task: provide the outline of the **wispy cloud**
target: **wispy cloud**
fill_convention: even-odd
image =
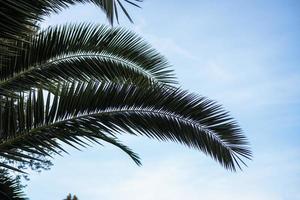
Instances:
[[[152,46],[167,55],[172,56],[179,56],[183,58],[184,59],[198,60],[198,58],[191,52],[185,48],[178,44],[172,36],[164,37],[159,36],[155,34],[150,34],[145,31],[146,30],[148,25],[146,20],[142,16],[137,22],[137,23],[133,25],[133,30],[137,33],[143,36],[147,41],[151,43]]]

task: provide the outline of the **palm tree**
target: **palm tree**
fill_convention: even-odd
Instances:
[[[241,167],[240,163],[245,164],[242,158],[251,159],[251,153],[246,139],[237,123],[220,105],[204,97],[189,93],[179,88],[173,72],[166,59],[139,36],[122,28],[112,28],[104,25],[84,24],[72,24],[50,27],[44,30],[38,30],[35,25],[43,16],[67,7],[71,4],[77,3],[92,2],[104,10],[111,24],[118,18],[117,4],[130,20],[131,19],[120,0],[67,0],[17,1],[1,1],[0,16],[0,106],[0,156],[2,160],[11,162],[0,162],[0,168],[8,170],[22,171],[10,163],[21,162],[39,161],[38,156],[50,157],[54,153],[60,154],[65,151],[63,143],[77,148],[84,147],[90,143],[109,143],[119,148],[129,155],[137,165],[141,164],[138,155],[118,140],[118,135],[125,133],[144,136],[163,141],[173,141],[201,151],[210,156],[227,169],[234,171]],[[129,1],[124,1],[138,7],[139,0]]]

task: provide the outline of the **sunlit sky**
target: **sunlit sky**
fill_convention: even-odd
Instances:
[[[137,32],[169,59],[183,89],[206,96],[219,102],[236,118],[249,139],[254,155],[253,161],[247,162],[248,166],[241,172],[234,173],[226,170],[213,160],[202,153],[176,144],[159,142],[145,138],[125,135],[121,139],[141,156],[143,167],[138,167],[120,150],[111,146],[94,146],[81,152],[69,148],[70,155],[58,156],[53,160],[54,165],[51,170],[40,173],[31,173],[31,180],[27,183],[26,194],[33,200],[59,200],[65,198],[68,193],[76,194],[80,200],[165,200],[169,199],[210,200],[295,200],[300,199],[300,134],[300,0],[196,0],[183,1],[171,0],[146,0],[142,5],[143,9],[129,9],[136,24],[131,24],[123,18],[120,25]],[[49,17],[43,22],[42,27],[69,22],[91,22],[108,24],[102,12],[97,8],[88,4],[75,6],[58,14]]]

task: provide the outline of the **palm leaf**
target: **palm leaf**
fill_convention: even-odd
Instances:
[[[77,145],[84,147],[88,146],[88,142],[102,144],[98,141],[100,140],[113,145],[119,148],[130,156],[137,165],[141,164],[140,159],[137,154],[132,151],[131,149],[119,142],[116,137],[108,136],[95,129],[94,128],[92,133],[91,130],[77,129],[70,130],[69,132],[63,129],[58,131],[55,127],[44,134],[36,135],[38,137],[31,138],[30,133],[42,126],[47,127],[49,120],[55,119],[51,116],[56,113],[55,108],[57,104],[58,96],[55,96],[52,104],[50,107],[50,95],[48,95],[45,103],[42,90],[38,90],[37,92],[30,92],[26,102],[22,96],[16,100],[9,98],[6,99],[5,107],[0,106],[0,138],[1,144],[0,153],[0,157],[10,160],[22,162],[28,162],[38,159],[28,154],[36,154],[44,156],[52,157],[49,152],[60,154],[60,151],[67,153],[56,140],[57,138],[61,141],[78,149]],[[14,167],[0,162],[0,167],[14,170],[20,172],[24,172]],[[28,136],[26,140],[22,140],[24,136]],[[29,135],[24,135],[24,133],[28,133]],[[48,112],[44,112],[46,108]]]
[[[133,33],[124,29],[118,28],[110,28],[106,26],[102,26],[90,24],[82,24],[78,25],[66,25],[53,27],[46,30],[35,36],[30,40],[30,44],[24,44],[24,48],[20,51],[18,56],[13,56],[5,62],[0,70],[0,88],[10,90],[21,90],[28,89],[32,87],[47,87],[51,86],[55,83],[68,80],[77,80],[86,81],[91,79],[104,81],[140,83],[149,83],[145,85],[159,82],[169,85],[176,83],[172,70],[169,69],[169,65],[165,58],[156,51],[140,37]]]
[[[1,151],[5,152],[17,147],[32,148],[43,154],[43,148],[54,150],[59,146],[56,140],[60,140],[67,143],[73,142],[83,144],[81,138],[86,138],[90,140],[101,139],[109,134],[116,138],[116,133],[127,133],[145,136],[163,141],[173,141],[200,150],[217,161],[227,169],[234,170],[244,162],[241,158],[251,159],[251,153],[247,145],[247,141],[238,125],[221,107],[212,101],[180,90],[168,89],[160,86],[149,88],[123,84],[107,83],[92,83],[86,84],[74,83],[70,85],[65,85],[55,94],[51,105],[45,105],[41,99],[43,95],[33,95],[29,95],[23,117],[16,117],[28,119],[25,123],[17,123],[21,128],[15,128],[11,125],[8,130],[15,130],[15,134],[11,131],[3,138],[3,142],[0,146]],[[23,130],[19,134],[18,129]],[[45,106],[49,109],[44,111]]]
[[[36,27],[35,22],[43,20],[44,15],[49,15],[60,11],[74,4],[79,3],[92,3],[101,8],[105,13],[110,23],[113,24],[118,12],[118,5],[125,14],[130,21],[132,20],[125,8],[123,4],[124,2],[134,6],[139,7],[138,3],[142,0],[125,0],[123,3],[119,0],[54,0],[41,0],[37,1],[19,0],[1,0],[0,15],[0,38],[21,39],[18,37],[22,37],[32,32],[32,27]]]
[[[37,23],[43,20],[44,16],[59,12],[63,9],[67,8],[72,5],[78,3],[92,3],[102,9],[106,15],[111,25],[113,25],[115,18],[118,22],[118,5],[125,14],[130,21],[132,22],[131,18],[123,4],[125,3],[130,4],[136,7],[139,7],[138,3],[139,3],[143,0],[124,0],[124,3],[119,0],[40,0],[36,1],[20,0],[1,0],[0,3],[0,58],[7,55],[15,54],[21,48],[14,42],[21,42],[29,44],[30,42],[28,36],[35,34],[38,28]],[[9,49],[7,49],[7,43],[14,43],[14,45],[10,45]]]

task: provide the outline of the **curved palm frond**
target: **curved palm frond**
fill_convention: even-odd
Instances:
[[[97,6],[101,8],[105,13],[110,23],[113,24],[115,19],[118,21],[118,7],[122,10],[130,21],[133,21],[125,8],[124,3],[132,5],[136,7],[141,7],[138,5],[142,0],[81,0],[40,0],[36,1],[20,0],[1,0],[0,17],[0,38],[8,38],[20,40],[24,35],[25,37],[28,33],[32,33],[32,27],[35,27],[37,21],[42,21],[44,16],[61,11],[63,9],[67,8],[71,5],[78,3],[92,3]]]
[[[37,92],[29,92],[28,100],[27,98],[26,102],[22,96],[16,100],[8,98],[5,106],[0,107],[0,157],[9,160],[17,161],[25,163],[32,161],[30,160],[42,161],[34,156],[36,154],[40,156],[52,157],[51,153],[61,154],[60,152],[69,153],[63,149],[57,139],[79,150],[80,148],[89,146],[89,143],[96,143],[102,145],[100,142],[101,141],[111,144],[119,148],[131,157],[137,165],[141,165],[139,156],[129,148],[121,143],[116,137],[106,135],[98,129],[86,129],[78,127],[77,128],[69,129],[54,127],[50,126],[48,120],[55,120],[52,116],[56,106],[59,101],[59,97],[56,95],[53,100],[53,104],[51,104],[51,97],[49,92],[45,102],[44,99],[42,90],[38,90]],[[6,163],[0,163],[0,167],[2,167],[24,173],[19,169]],[[40,134],[35,134],[36,132],[40,133],[41,129],[45,128],[44,132]],[[34,137],[30,136],[35,133]]]
[[[0,199],[3,200],[29,200],[25,196],[20,185],[18,184],[16,180],[11,177],[7,172],[1,169],[0,172]]]
[[[80,138],[95,139],[104,139],[97,137],[109,134],[116,138],[115,134],[125,132],[136,135],[141,135],[164,141],[174,141],[202,151],[216,160],[227,169],[236,170],[236,166],[240,167],[240,163],[244,163],[242,157],[250,159],[251,155],[246,139],[238,125],[221,107],[210,100],[179,90],[175,91],[160,87],[142,88],[137,86],[111,83],[96,83],[92,82],[88,84],[74,83],[70,85],[65,85],[54,95],[52,103],[50,103],[51,94],[44,102],[42,92],[34,93],[28,97],[26,103],[19,101],[16,107],[18,111],[10,113],[16,113],[13,121],[17,121],[17,128],[13,123],[9,123],[3,129],[4,136],[0,148],[3,152],[8,151],[16,147],[24,147],[24,151],[28,148],[33,148],[40,153],[44,153],[40,147],[48,148],[50,150],[54,150],[59,147],[53,139],[60,140],[67,143],[74,142],[82,143]],[[8,111],[3,111],[4,118]]]
[[[165,58],[161,55],[136,34],[121,28],[110,28],[106,26],[102,26],[90,24],[82,24],[78,25],[67,25],[51,27],[32,38],[30,44],[24,44],[23,50],[19,51],[19,56],[15,56],[5,62],[1,68],[0,85],[1,89],[18,90],[27,89],[33,87],[41,87],[66,80],[76,80],[86,81],[92,79],[97,80],[118,82],[149,83],[147,85],[160,82],[167,85],[171,85],[176,83],[174,76],[173,71],[169,69],[169,65]]]

